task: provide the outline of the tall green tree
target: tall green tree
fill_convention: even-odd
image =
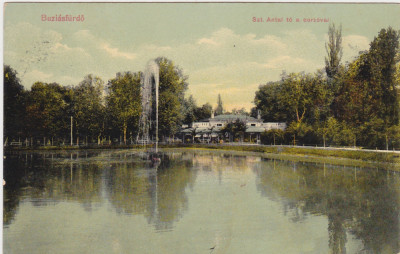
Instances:
[[[321,117],[326,117],[329,110],[329,94],[327,90],[327,85],[325,81],[321,79],[321,76],[317,74],[291,73],[282,81],[282,87],[278,96],[279,103],[282,104],[287,116],[287,122],[295,121],[299,123],[305,121],[310,124],[321,119]]]
[[[215,114],[218,115],[220,115],[224,113],[223,103],[221,97],[221,96],[222,95],[218,94],[217,106],[215,110]]]
[[[134,133],[138,133],[138,125],[141,108],[141,95],[140,90],[142,73],[137,73],[125,72],[123,73],[117,73],[116,77],[108,82],[108,89],[109,93],[106,98],[107,104],[107,114],[109,118],[109,123],[117,127],[123,136],[123,142],[127,144],[127,134],[129,130]]]
[[[338,73],[343,50],[342,45],[342,34],[341,32],[342,28],[340,25],[339,29],[336,29],[335,24],[331,23],[329,27],[328,32],[328,36],[329,40],[325,45],[326,50],[327,54],[327,57],[325,57],[325,68],[328,78],[332,78]]]
[[[4,137],[11,139],[16,138],[23,135],[24,131],[25,117],[25,107],[26,93],[17,76],[17,72],[9,66],[5,64],[4,69],[4,109],[4,126],[3,124],[4,132]]]
[[[254,101],[256,108],[252,112],[252,117],[257,117],[257,111],[260,110],[262,118],[267,121],[276,122],[284,122],[288,120],[288,113],[289,113],[283,103],[280,99],[281,89],[282,91],[282,85],[280,81],[278,82],[270,82],[264,85],[260,85],[259,88],[256,92]]]
[[[70,117],[68,113],[69,108],[70,94],[69,89],[56,83],[48,83],[36,82],[32,87],[28,94],[27,101],[27,118],[30,120],[26,122],[27,134],[32,137],[55,138],[67,138],[69,135],[70,121]]]
[[[358,139],[363,146],[384,148],[388,144],[386,136],[392,126],[396,126],[399,122],[399,102],[396,84],[396,64],[398,61],[397,57],[399,46],[399,33],[389,27],[388,29],[382,29],[372,42],[368,51],[362,52],[358,58],[350,64],[345,76],[338,95],[336,98],[337,114],[338,119],[344,121],[354,129],[358,131]]]
[[[179,130],[184,118],[182,114],[182,108],[184,105],[184,94],[187,89],[188,85],[187,81],[188,77],[183,74],[183,71],[170,60],[163,57],[155,59],[159,66],[160,73],[159,78],[160,78],[159,89],[159,135],[165,138],[176,133]]]
[[[399,47],[399,32],[390,27],[387,29],[382,29],[371,43],[369,53],[369,61],[367,66],[362,66],[365,68],[371,73],[370,81],[372,93],[380,103],[379,102],[380,109],[378,112],[381,116],[386,124],[391,126],[399,123],[399,114],[398,99],[396,91],[395,72],[396,74],[396,53],[398,53]]]
[[[73,98],[73,113],[76,125],[76,132],[83,137],[89,137],[89,141],[90,139],[97,138],[98,143],[102,135],[104,135],[105,109],[104,86],[104,82],[98,77],[91,75],[87,75],[81,83],[74,89]]]

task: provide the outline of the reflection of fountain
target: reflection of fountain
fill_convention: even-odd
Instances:
[[[157,153],[158,145],[158,101],[159,79],[159,67],[157,63],[153,60],[147,64],[144,74],[142,89],[142,112],[139,123],[139,131],[137,139],[137,142],[144,145],[151,143],[150,130],[153,128],[152,123],[155,122],[155,148]],[[153,106],[155,106],[155,121],[152,117]],[[153,96],[155,96],[155,105],[153,105]]]

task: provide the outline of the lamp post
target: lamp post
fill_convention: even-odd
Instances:
[[[70,129],[71,131],[70,136],[71,138],[70,143],[72,147],[73,145],[73,116],[71,116],[71,125]]]

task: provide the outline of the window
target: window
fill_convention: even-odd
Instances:
[[[222,126],[222,124],[217,124],[217,126]]]
[[[251,124],[251,126],[256,126],[256,124]]]

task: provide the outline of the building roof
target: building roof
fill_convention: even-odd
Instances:
[[[195,128],[188,128],[181,130],[181,133],[193,133],[193,131],[197,134],[214,133],[218,133],[220,132],[222,128],[216,127],[212,128],[208,127],[199,127]],[[261,133],[265,132],[266,129],[262,127],[248,126],[250,127],[246,127],[246,133]]]
[[[238,119],[242,121],[253,121],[255,122],[262,121],[257,119],[256,118],[245,115],[226,114],[225,114],[221,115],[218,115],[213,118],[209,118],[210,121],[234,121]]]
[[[251,127],[247,127],[245,132],[248,133],[261,133],[265,132],[265,128],[259,127],[249,126]]]

